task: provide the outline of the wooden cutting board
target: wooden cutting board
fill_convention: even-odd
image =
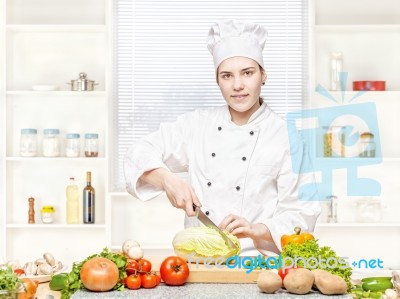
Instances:
[[[189,265],[190,273],[187,282],[192,283],[256,283],[259,273],[263,270],[252,269],[251,273],[246,273],[247,269],[241,268],[229,268],[224,264],[219,265],[209,264],[201,264],[191,263]],[[147,258],[152,262],[152,270],[159,272],[160,266],[162,262],[165,257],[151,257]]]

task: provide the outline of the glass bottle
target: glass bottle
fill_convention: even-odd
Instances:
[[[79,191],[78,187],[75,183],[75,179],[71,176],[69,183],[69,184],[66,189],[66,193],[67,201],[66,203],[67,207],[66,212],[67,210],[66,221],[69,224],[75,224],[79,223]]]
[[[69,133],[67,134],[66,135],[66,144],[65,153],[67,157],[79,157],[80,155],[80,134],[76,133]]]
[[[340,89],[340,74],[342,71],[342,52],[331,52],[330,65],[330,80],[331,78],[330,86],[330,90],[333,91],[339,91]]]
[[[27,128],[25,129],[21,129],[20,144],[20,155],[23,157],[33,157],[37,155],[37,129]]]
[[[44,129],[43,134],[44,132],[43,141],[43,156],[48,157],[58,157],[60,153],[60,146],[59,135],[60,131],[57,129]]]
[[[97,157],[98,155],[99,148],[98,139],[98,134],[94,133],[89,133],[85,134],[85,156],[88,157]]]
[[[91,172],[88,171],[86,177],[86,185],[84,189],[83,190],[83,223],[88,224],[95,223],[95,190],[91,185]]]

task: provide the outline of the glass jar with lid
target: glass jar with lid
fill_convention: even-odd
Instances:
[[[33,157],[37,155],[37,130],[32,128],[24,128],[26,129],[21,129],[20,144],[20,155],[23,157]]]
[[[43,141],[43,156],[48,157],[58,157],[60,154],[60,146],[59,133],[60,133],[59,129],[44,129],[43,134],[44,132]]]
[[[370,132],[365,132],[361,134],[360,133],[359,150],[359,156],[362,157],[375,157],[376,143],[375,145],[374,136],[375,135]]]
[[[53,206],[47,205],[48,206],[43,206],[41,210],[41,219],[44,224],[54,223],[54,217],[55,209]]]
[[[76,133],[69,133],[67,134],[66,135],[66,144],[65,153],[67,157],[79,157],[80,155],[80,134]]]
[[[97,133],[89,133],[85,134],[85,149],[84,149],[86,158],[87,157],[97,157],[98,155],[99,150],[98,135]]]

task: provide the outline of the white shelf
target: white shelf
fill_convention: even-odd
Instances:
[[[6,161],[20,162],[23,161],[31,161],[40,162],[47,161],[68,162],[86,162],[90,161],[95,162],[105,162],[107,158],[103,157],[79,157],[75,158],[71,157],[6,157]]]
[[[386,90],[384,91],[365,91],[363,95],[361,96],[363,97],[371,95],[376,96],[376,95],[389,96],[399,96],[400,98],[400,91],[398,90]],[[360,92],[360,91],[349,90],[345,90],[344,92],[345,96],[349,97],[350,98],[356,94]],[[338,98],[342,96],[342,91],[328,91],[330,94]],[[315,90],[314,92],[318,94]]]
[[[370,33],[379,32],[395,32],[399,33],[400,31],[400,24],[376,24],[374,25],[315,25],[315,27],[316,33],[320,33],[339,32],[366,32]]]
[[[370,223],[346,222],[339,222],[335,223],[318,223],[316,224],[317,228],[332,228],[345,227],[343,228],[352,227],[368,228],[375,227],[399,227],[400,229],[400,222],[376,222]]]
[[[6,228],[11,229],[84,229],[105,229],[107,225],[103,224],[6,224]]]
[[[56,96],[98,96],[98,97],[107,95],[105,91],[43,91],[23,90],[13,90],[11,91],[6,91],[7,96],[8,95],[32,95],[44,95],[49,96],[47,95]]]
[[[84,33],[91,32],[95,32],[106,33],[106,25],[46,25],[48,24],[40,25],[14,24],[12,25],[6,25],[6,29],[10,31],[21,32],[80,32]]]
[[[342,157],[344,158],[339,157],[335,158],[336,157],[316,157],[315,160],[319,162],[332,163],[342,162],[346,161],[350,163],[368,162],[368,163],[368,165],[372,164],[370,163],[369,162],[374,161],[381,163],[395,162],[396,163],[400,162],[400,157],[398,158],[376,158],[356,157]]]

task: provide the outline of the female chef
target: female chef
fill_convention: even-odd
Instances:
[[[213,222],[240,238],[243,255],[267,254],[271,252],[280,253],[280,235],[293,233],[293,228],[299,226],[305,231],[313,231],[320,211],[319,201],[300,199],[299,191],[302,184],[313,183],[313,174],[299,174],[292,170],[292,159],[286,122],[271,110],[266,104],[260,94],[267,77],[264,67],[262,52],[267,34],[264,28],[256,24],[246,23],[231,20],[214,24],[209,31],[208,48],[212,54],[216,73],[216,81],[227,104],[217,108],[193,111],[179,117],[176,122],[160,124],[160,129],[136,143],[127,154],[125,162],[125,174],[128,192],[142,200],[149,200],[164,191],[173,206],[186,211],[185,227],[200,225],[194,214],[192,204],[199,206]],[[188,172],[189,178],[188,183],[173,173]],[[301,141],[297,147],[302,149]],[[311,188],[311,193],[317,191]],[[310,193],[310,198],[316,195]]]

